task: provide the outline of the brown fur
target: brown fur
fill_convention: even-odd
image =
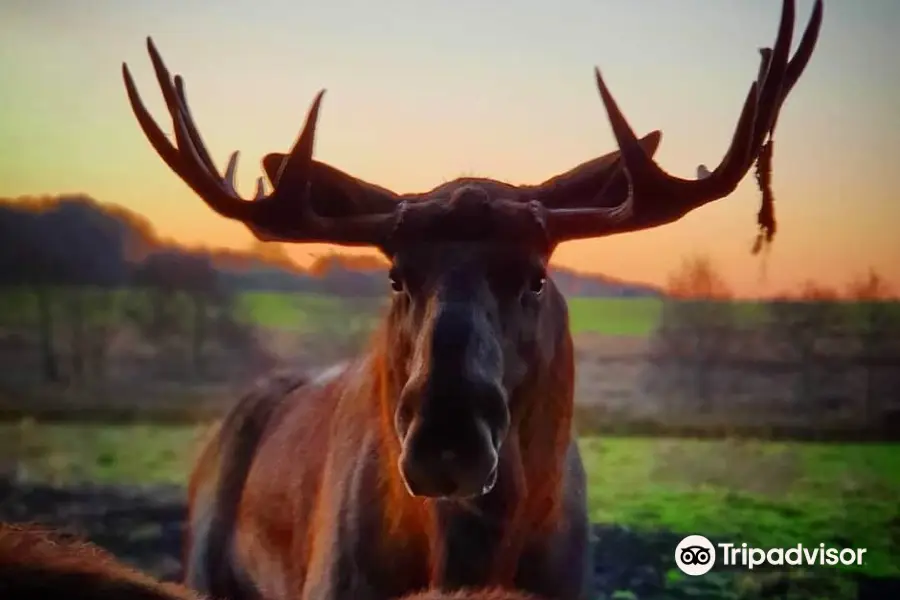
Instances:
[[[439,501],[409,494],[397,467],[401,449],[395,428],[396,401],[407,380],[411,338],[402,332],[413,324],[397,298],[367,351],[329,382],[309,382],[286,393],[276,385],[260,388],[237,405],[204,451],[191,478],[189,498],[191,535],[187,581],[193,588],[218,596],[273,599],[363,597],[375,600],[399,597],[424,588],[454,589],[499,586],[557,598],[580,598],[587,573],[587,530],[583,471],[572,434],[574,362],[565,303],[549,279],[535,321],[536,345],[523,382],[510,393],[510,431],[499,451],[498,483],[490,494],[471,501]],[[249,421],[269,424],[249,438],[241,431]],[[478,258],[489,262],[495,258],[488,250]],[[226,464],[242,463],[236,472]],[[258,412],[270,413],[260,420]]]
[[[181,585],[160,582],[148,575],[126,565],[104,550],[92,544],[64,535],[57,531],[34,526],[14,525],[0,523],[0,597],[11,600],[142,600],[202,600],[201,596]],[[408,596],[403,600],[537,600],[531,596],[501,588],[466,589],[451,593],[429,590]]]
[[[318,92],[291,153],[267,155],[263,164],[274,190],[267,195],[260,179],[255,202],[244,202],[235,192],[232,179],[236,153],[223,179],[206,149],[190,115],[180,76],[172,77],[150,38],[147,47],[177,135],[174,146],[145,109],[126,64],[122,72],[129,101],[142,130],[160,157],[214,212],[244,223],[260,240],[375,246],[391,261],[392,306],[368,350],[330,381],[263,386],[231,412],[199,460],[191,482],[187,582],[204,592],[237,600],[262,596],[270,600],[389,600],[423,589],[449,590],[500,585],[559,600],[582,600],[590,577],[585,472],[572,432],[574,365],[566,304],[547,276],[549,258],[558,243],[648,229],[675,222],[693,210],[731,194],[763,148],[787,94],[805,68],[817,40],[823,9],[819,0],[793,59],[790,55],[795,2],[784,0],[777,39],[748,93],[727,155],[702,183],[672,177],[652,160],[660,132],[637,139],[599,72],[594,70],[599,93],[620,149],[537,185],[515,185],[486,178],[460,178],[424,193],[398,194],[313,159],[315,132],[324,91]],[[760,183],[766,190],[771,143],[760,160]],[[764,212],[758,220],[770,235],[774,230],[773,214]],[[770,192],[763,207],[773,206]]]
[[[148,575],[127,566],[104,550],[92,544],[63,535],[59,532],[35,526],[23,526],[0,523],[0,598],[12,600],[52,600],[64,598],[71,600],[200,600],[200,596],[180,585],[159,582]]]

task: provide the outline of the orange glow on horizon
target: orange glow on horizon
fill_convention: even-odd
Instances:
[[[166,132],[171,130],[143,41],[151,34],[172,72],[184,74],[193,115],[221,170],[230,151],[240,147],[239,188],[249,197],[263,154],[289,148],[317,89],[327,88],[316,141],[316,157],[356,176],[399,192],[423,191],[463,173],[533,184],[616,147],[590,74],[596,63],[639,136],[655,128],[665,132],[656,159],[673,174],[692,178],[699,162],[713,168],[726,149],[748,84],[758,71],[757,48],[773,41],[781,0],[721,5],[701,0],[660,0],[652,12],[625,0],[576,0],[559,7],[532,0],[488,10],[471,0],[444,5],[391,0],[391,9],[356,0],[314,5],[251,0],[199,1],[174,8],[154,3],[101,3],[92,14],[61,5],[51,13],[36,3],[15,3],[0,26],[8,52],[0,53],[5,92],[0,100],[0,197],[77,192],[146,215],[160,235],[184,244],[244,249],[254,242],[245,227],[216,216],[166,167],[145,140],[128,106],[119,67],[126,60],[149,109]],[[795,289],[809,279],[841,291],[872,267],[900,294],[899,171],[900,128],[893,127],[900,91],[893,57],[900,55],[900,41],[889,24],[900,22],[900,3],[875,1],[864,3],[826,3],[821,38],[807,70],[788,99],[779,121],[772,172],[778,230],[769,257],[751,256],[760,194],[750,173],[732,196],[698,210],[675,224],[640,233],[565,244],[556,251],[554,264],[662,286],[688,255],[708,254],[739,297],[764,297]],[[335,247],[299,244],[288,251],[302,267]],[[797,32],[805,26],[813,0],[797,0]]]

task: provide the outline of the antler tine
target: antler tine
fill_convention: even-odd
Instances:
[[[197,128],[189,109],[189,105],[187,100],[184,80],[181,75],[176,74],[174,78],[175,90],[179,106],[179,112],[187,116],[184,121],[191,143],[209,173],[216,173],[217,169],[213,160]]]
[[[244,221],[252,219],[253,209],[241,199],[225,193],[211,173],[203,168],[203,161],[192,141],[185,121],[191,118],[183,113],[181,103],[176,94],[169,72],[153,44],[152,39],[148,38],[147,45],[156,76],[161,88],[165,102],[172,118],[177,146],[173,146],[151,116],[142,101],[126,64],[123,63],[123,75],[132,109],[149,141],[171,169],[214,210],[223,216]]]
[[[775,43],[771,50],[765,49],[757,80],[751,84],[727,152],[718,166],[697,180],[686,180],[667,173],[642,150],[634,133],[605,83],[599,70],[595,70],[597,86],[621,154],[622,167],[629,184],[629,194],[621,206],[610,208],[589,208],[569,210],[547,209],[546,218],[551,235],[557,242],[572,239],[602,236],[650,228],[676,221],[696,208],[729,195],[737,186],[759,154],[765,137],[773,130],[781,105],[808,63],[818,37],[822,14],[821,0],[817,0],[809,23],[793,60],[788,61],[794,23],[794,0],[783,0],[780,23]]]
[[[812,55],[821,27],[823,12],[823,5],[821,0],[817,0],[814,5],[811,17],[795,53],[784,69],[780,92],[772,103],[759,102],[763,107],[769,109],[768,114],[758,119],[754,134],[754,147],[762,144],[766,136],[773,134],[782,105],[805,69]],[[773,48],[760,48],[761,60],[758,82],[763,82],[768,75],[767,69],[775,57]],[[748,160],[747,169],[752,161],[752,155]]]
[[[220,174],[195,124],[188,106],[183,78],[179,74],[172,78],[150,37],[147,37],[147,47],[167,108],[172,118],[176,145],[171,143],[144,106],[127,66],[123,63],[122,72],[131,107],[145,135],[165,163],[211,208],[220,215],[243,222],[258,239],[301,242],[328,242],[349,245],[376,245],[382,243],[393,227],[397,216],[394,212],[332,218],[316,214],[311,205],[310,188],[318,177],[312,156],[316,126],[324,89],[317,94],[298,138],[285,160],[284,175],[270,195],[265,195],[261,177],[258,182],[254,201],[247,201],[236,192],[235,179],[238,151],[230,156],[224,176]],[[325,171],[327,181],[321,181],[316,190],[324,197],[335,193],[371,195],[375,192],[357,185],[358,181],[334,169]],[[385,190],[379,190],[380,196],[391,195]]]

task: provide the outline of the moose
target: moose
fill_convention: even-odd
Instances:
[[[0,597],[18,600],[206,600],[195,592],[183,585],[159,581],[147,574],[123,563],[111,554],[98,546],[60,531],[38,526],[0,523]],[[404,600],[535,600],[530,596],[510,590],[493,588],[445,593],[432,590],[409,596]]]
[[[244,199],[235,188],[236,151],[221,175],[194,124],[181,75],[171,76],[150,37],[146,44],[174,128],[174,145],[145,108],[126,64],[121,67],[129,102],[142,131],[165,164],[217,214],[243,223],[259,240],[375,247],[389,260],[390,304],[364,353],[316,377],[286,371],[260,382],[230,409],[199,456],[189,483],[189,522],[186,582],[213,597],[320,600],[398,598],[417,591],[499,587],[559,600],[585,598],[590,577],[585,472],[572,430],[574,363],[566,303],[546,270],[558,243],[649,229],[676,221],[697,208],[730,195],[755,162],[764,195],[759,221],[769,237],[775,231],[768,180],[772,139],[780,109],[810,60],[820,31],[823,4],[818,0],[794,55],[790,56],[795,13],[794,0],[784,0],[775,45],[762,50],[759,72],[749,88],[728,149],[719,166],[693,181],[667,174],[653,159],[662,135],[656,130],[638,139],[596,68],[596,84],[619,148],[536,185],[514,185],[487,178],[462,177],[423,193],[399,194],[313,159],[314,137],[324,91],[317,93],[297,140],[288,153],[269,153],[261,162],[272,191],[260,177],[253,200]]]

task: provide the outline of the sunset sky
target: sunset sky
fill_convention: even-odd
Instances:
[[[231,151],[240,149],[239,187],[249,197],[264,153],[289,149],[317,89],[327,88],[317,136],[316,157],[364,179],[401,192],[423,191],[462,174],[488,176],[516,183],[535,183],[616,147],[591,72],[597,64],[639,136],[658,128],[664,133],[657,159],[671,173],[694,178],[697,164],[717,165],[726,148],[747,88],[758,69],[758,47],[774,43],[781,0],[518,0],[401,0],[316,2],[299,0],[4,0],[0,41],[0,197],[81,192],[146,214],[161,233],[188,244],[246,247],[252,238],[242,225],[217,217],[166,167],[143,136],[128,106],[119,64],[127,60],[143,98],[165,131],[172,131],[144,45],[150,34],[173,73],[182,73],[196,122],[222,170]],[[699,210],[675,224],[649,232],[567,244],[557,251],[555,263],[661,285],[687,254],[709,253],[740,295],[761,296],[792,288],[808,278],[841,288],[855,275],[873,266],[900,289],[900,36],[900,3],[895,0],[825,1],[824,23],[815,55],[782,111],[777,134],[773,180],[779,229],[764,274],[761,259],[750,255],[760,194],[750,173],[733,196]],[[798,0],[795,45],[809,16],[813,0]],[[291,250],[301,263],[327,247],[302,245]]]

